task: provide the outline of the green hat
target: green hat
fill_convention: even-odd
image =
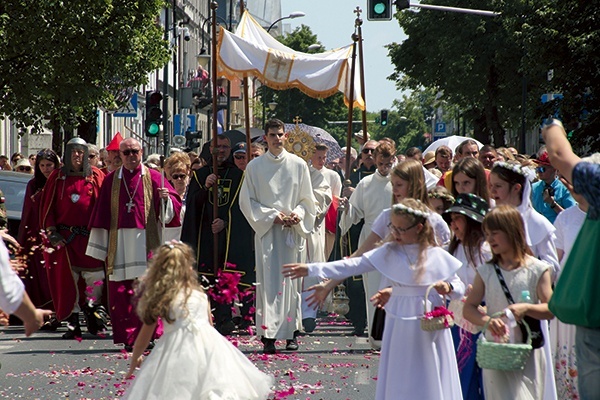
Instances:
[[[450,213],[457,213],[462,214],[467,217],[476,221],[482,223],[485,216],[489,209],[488,203],[482,198],[476,195],[469,193],[465,194],[458,194],[453,205],[443,213],[443,218],[448,222],[450,222]]]

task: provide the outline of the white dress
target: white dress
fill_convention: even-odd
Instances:
[[[546,377],[546,371],[552,368],[551,362],[547,362],[545,348],[534,349],[523,371],[506,371],[487,369],[483,369],[484,394],[486,400],[536,400],[547,399],[549,395],[556,397],[551,393],[547,394]],[[528,290],[533,303],[538,303],[537,288],[539,280],[543,273],[551,267],[546,263],[529,256],[526,265],[510,271],[501,270],[503,276],[515,302],[519,302],[522,290]],[[509,305],[493,266],[493,264],[485,263],[478,267],[477,270],[485,285],[485,297],[488,316],[503,310]],[[520,328],[516,327],[511,332],[517,344],[523,341]],[[494,340],[490,333],[486,331],[486,337],[490,342]]]
[[[441,280],[450,281],[455,290],[452,295],[460,298],[464,292],[464,286],[455,273],[462,264],[438,246],[427,248],[425,272],[418,283],[414,278],[414,271],[409,267],[417,260],[419,252],[418,245],[400,245],[396,243],[387,243],[381,247],[366,253],[362,257],[351,258],[328,263],[309,264],[309,276],[338,279],[375,270],[379,271],[392,285],[392,295],[385,307],[386,316],[377,381],[376,400],[408,399],[462,400],[462,396],[456,359],[450,329],[431,332],[421,330],[419,317],[424,314],[424,297],[428,285]],[[442,297],[432,290],[429,296],[430,308],[442,305]]]
[[[161,399],[239,400],[246,399],[267,399],[273,382],[273,378],[259,371],[246,356],[230,343],[210,325],[208,318],[208,299],[203,292],[193,291],[187,301],[187,310],[182,304],[184,294],[180,294],[171,310],[171,315],[177,318],[171,325],[164,320],[164,334],[143,364],[139,372],[124,397],[126,399]]]
[[[556,388],[559,399],[574,399],[579,398],[578,390],[577,386],[578,382],[578,376],[575,349],[575,340],[576,326],[564,323],[556,318],[550,322],[550,338],[551,348],[554,359]],[[557,249],[563,250],[563,256],[561,260],[561,266],[564,266],[579,232],[586,218],[586,212],[580,209],[577,204],[565,210],[558,215],[554,223],[556,229],[556,245]]]

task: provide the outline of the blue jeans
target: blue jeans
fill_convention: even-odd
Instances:
[[[576,351],[578,375],[578,387],[581,400],[593,400],[600,399],[600,328],[589,328],[578,326],[576,328]]]

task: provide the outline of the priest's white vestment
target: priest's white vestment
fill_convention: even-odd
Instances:
[[[278,157],[269,152],[251,161],[247,167],[239,198],[240,208],[255,232],[256,270],[257,287],[256,292],[256,317],[257,335],[272,339],[293,339],[294,331],[301,330],[301,319],[300,282],[283,277],[281,270],[282,264],[305,261],[306,252],[306,237],[313,231],[316,212],[315,207],[316,201],[313,194],[308,166],[304,160],[284,150]],[[293,212],[301,219],[300,223],[289,228],[273,223],[280,211],[287,215]]]

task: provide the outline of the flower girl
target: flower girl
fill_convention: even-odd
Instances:
[[[136,309],[144,324],[135,343],[130,367],[126,377],[130,378],[142,362],[142,352],[146,349],[159,318],[164,321],[164,334],[144,363],[125,396],[126,399],[256,399],[267,399],[274,379],[260,371],[237,349],[213,328],[208,299],[197,282],[197,274],[193,267],[194,257],[191,248],[182,242],[171,241],[158,248],[150,265],[138,288],[139,301]]]

